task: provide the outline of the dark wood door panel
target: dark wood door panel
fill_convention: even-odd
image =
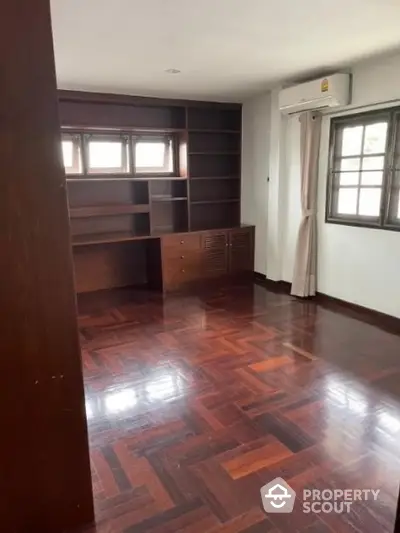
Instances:
[[[228,231],[220,231],[218,232],[206,232],[202,234],[202,259],[201,263],[202,269],[202,276],[207,277],[217,277],[226,274],[228,269]]]
[[[62,166],[50,5],[49,0],[4,0],[1,4],[0,31],[1,69],[0,125],[0,248],[2,373],[0,377],[2,428],[0,443],[0,522],[3,531],[18,533],[61,533],[86,525],[94,519],[81,355],[78,337],[65,178]]]
[[[247,228],[242,228],[234,229],[229,231],[229,271],[233,273],[245,271],[252,271],[254,268],[254,227],[249,227]]]

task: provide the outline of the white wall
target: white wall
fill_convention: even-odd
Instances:
[[[331,115],[323,117],[320,157],[320,166],[318,188],[318,290],[332,296],[395,316],[400,317],[400,285],[399,280],[400,258],[400,233],[366,228],[356,228],[325,223],[325,203],[329,137]],[[300,215],[299,129],[298,118],[289,118],[285,145],[286,163],[286,180],[284,217],[287,222],[282,224],[284,231],[282,251],[282,279],[292,281],[293,259]],[[376,104],[381,107],[383,102],[400,98],[400,54],[360,64],[353,68],[353,100],[351,108]]]
[[[353,77],[353,89],[352,106],[360,106],[374,104],[391,100],[400,100],[400,53],[388,56],[384,56],[377,60],[369,61],[358,64],[352,69]]]
[[[327,177],[328,149],[330,117],[323,117],[320,157],[319,190],[318,204],[319,208],[319,252],[318,291],[395,316],[400,317],[400,287],[399,278],[400,256],[400,233],[388,231],[328,224],[324,223],[326,181]],[[400,54],[356,66],[353,70],[353,106],[363,106],[400,98]]]
[[[287,127],[287,119],[279,112],[278,103],[279,90],[278,89],[271,92],[271,107],[270,111],[271,121],[271,131],[269,149],[270,153],[269,168],[268,206],[267,245],[267,278],[278,281],[282,279],[283,262],[282,247],[284,236],[286,220],[286,199],[285,199],[287,183],[286,176],[286,162],[285,143]]]
[[[277,98],[278,89],[271,93],[245,102],[243,108],[242,181],[242,223],[256,224],[256,247],[255,270],[267,275],[269,279],[292,281],[294,258],[300,215],[300,125],[297,116],[286,119],[279,113]],[[387,231],[336,225],[325,223],[325,203],[330,121],[333,115],[323,117],[321,142],[318,199],[318,290],[329,295],[395,316],[400,317],[400,286],[399,280],[400,256],[400,233]],[[360,63],[353,68],[353,105],[337,114],[353,113],[372,108],[396,105],[391,100],[397,100],[400,106],[400,54]]]
[[[271,99],[269,93],[243,103],[242,122],[242,183],[241,206],[241,217],[242,223],[256,225],[255,258],[255,271],[266,274],[267,270],[267,249],[268,183],[267,183],[269,168],[270,118]]]
[[[300,124],[298,116],[288,118],[287,130],[285,139],[286,155],[285,177],[287,184],[285,188],[285,210],[283,214],[284,221],[283,226],[282,253],[282,279],[291,282],[293,277],[294,261],[298,230],[301,218],[300,193]]]

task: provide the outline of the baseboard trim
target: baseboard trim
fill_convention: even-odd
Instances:
[[[291,283],[282,280],[278,281],[272,280],[267,278],[266,275],[256,272],[254,272],[254,281],[258,284],[263,286],[274,292],[290,294]]]
[[[378,327],[391,333],[400,334],[400,318],[395,317],[363,306],[334,297],[318,291],[314,299],[304,299],[304,302],[310,303],[310,301],[314,302],[333,311],[344,314]],[[291,283],[282,280],[276,281],[266,278],[266,276],[258,272],[254,272],[254,281],[258,284],[274,292],[290,294]],[[298,301],[303,301],[300,297]]]
[[[343,313],[354,318],[359,319],[365,322],[379,327],[382,329],[391,333],[400,334],[400,318],[395,317],[378,311],[325,294],[326,293],[317,292],[315,299],[316,302],[324,307]]]

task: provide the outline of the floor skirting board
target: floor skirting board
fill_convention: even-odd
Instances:
[[[318,291],[314,298],[308,298],[303,300],[308,302],[313,301],[335,311],[340,312],[357,319],[362,320],[367,323],[377,326],[385,330],[396,334],[400,334],[400,318],[395,317],[378,311],[334,297]],[[263,286],[269,290],[283,293],[290,294],[291,283],[283,280],[277,281],[269,279],[264,275],[254,271],[254,281],[258,284]],[[299,302],[303,299],[298,298]]]
[[[263,286],[274,292],[280,292],[290,294],[291,283],[282,280],[278,281],[272,280],[268,278],[263,274],[254,271],[254,281],[258,284]]]

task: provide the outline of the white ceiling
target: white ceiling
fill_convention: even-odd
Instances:
[[[293,79],[318,70],[324,71],[350,64],[363,56],[382,52],[400,45],[400,0],[51,0],[58,84],[62,88],[144,95],[239,101],[280,81]],[[170,68],[180,69],[182,74],[172,75],[164,72]]]

